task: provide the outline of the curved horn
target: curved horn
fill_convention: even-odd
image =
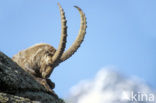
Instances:
[[[55,53],[52,59],[54,64],[57,62],[57,61],[62,55],[65,49],[66,44],[67,30],[66,22],[68,22],[66,20],[64,11],[60,4],[58,2],[59,10],[60,8],[61,22],[61,38],[58,49]]]
[[[77,50],[80,46],[84,39],[84,38],[86,32],[87,24],[85,15],[81,9],[79,7],[75,6],[73,7],[77,8],[80,14],[81,18],[81,23],[79,33],[75,41],[70,48],[66,51],[65,50],[65,54],[64,52],[60,59],[60,62],[64,61],[73,55]]]

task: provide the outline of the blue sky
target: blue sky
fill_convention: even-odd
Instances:
[[[155,65],[156,57],[156,1],[154,0],[96,0],[92,1],[88,0],[70,0],[66,1],[60,0],[45,0],[47,1],[39,0],[13,0],[15,1],[7,0],[1,0],[0,3],[0,50],[6,54],[11,57],[19,51],[28,47],[35,44],[44,42],[52,45],[56,48],[58,47],[60,36],[60,31],[61,27],[59,10],[56,2],[60,2],[65,11],[68,22],[67,21],[68,29],[68,39],[66,50],[70,46],[77,36],[80,24],[80,17],[78,11],[72,6],[76,5],[82,8],[86,15],[88,23],[87,33],[84,41],[82,45],[76,53],[69,59],[57,67],[51,76],[51,78],[56,84],[55,92],[61,96],[65,96],[68,92],[70,88],[81,80],[87,78],[92,78],[96,73],[100,69],[106,66],[113,66],[115,70],[120,72],[127,76],[134,76],[140,78],[147,83],[153,88],[156,88],[156,63]]]

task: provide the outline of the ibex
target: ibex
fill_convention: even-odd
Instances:
[[[68,50],[64,52],[66,45],[67,32],[66,19],[64,11],[59,3],[58,4],[60,10],[61,20],[61,37],[59,45],[57,50],[52,46],[48,44],[42,43],[35,45],[27,49],[20,51],[18,54],[14,55],[12,59],[21,67],[27,72],[33,76],[38,82],[44,86],[47,90],[52,92],[52,90],[50,90],[54,88],[54,83],[51,82],[50,79],[48,79],[50,75],[56,66],[57,66],[62,62],[66,60],[74,54],[80,46],[84,39],[86,32],[87,25],[86,24],[86,19],[85,15],[81,9],[79,7],[75,6],[74,7],[78,9],[79,12],[81,17],[81,21],[80,30],[78,35],[76,39],[72,45]]]

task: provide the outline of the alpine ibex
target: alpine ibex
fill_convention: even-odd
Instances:
[[[62,62],[66,60],[74,54],[80,46],[84,38],[86,31],[87,26],[86,23],[86,19],[85,15],[81,9],[79,7],[75,6],[78,10],[80,12],[81,20],[80,30],[78,35],[76,39],[72,45],[68,50],[64,52],[66,45],[67,32],[66,19],[64,11],[58,2],[59,10],[60,8],[61,22],[61,37],[59,45],[57,50],[52,46],[48,44],[43,43],[35,45],[27,49],[20,51],[18,54],[14,55],[12,59],[27,72],[29,73],[40,83],[49,91],[54,88],[54,85],[48,78],[56,66],[57,66]]]

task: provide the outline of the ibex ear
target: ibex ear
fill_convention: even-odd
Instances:
[[[64,61],[73,55],[77,50],[80,46],[84,39],[84,37],[86,33],[87,24],[85,15],[81,9],[77,6],[73,6],[76,8],[77,8],[80,14],[81,18],[81,23],[79,33],[75,41],[70,48],[66,51],[65,50],[65,54],[64,52],[63,55],[61,57],[60,62],[63,62]]]

